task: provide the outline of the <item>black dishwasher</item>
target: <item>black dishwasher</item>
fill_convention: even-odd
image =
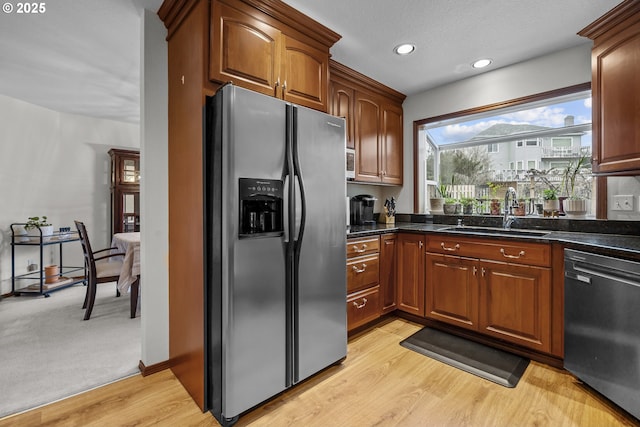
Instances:
[[[573,250],[565,249],[565,350],[564,367],[584,382],[636,417],[640,417],[640,263]]]

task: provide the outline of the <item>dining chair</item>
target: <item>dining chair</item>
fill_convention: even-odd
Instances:
[[[126,255],[121,252],[111,252],[105,255],[95,256],[98,254],[110,251],[117,250],[117,248],[108,248],[95,251],[92,250],[87,231],[83,222],[78,221],[74,221],[78,231],[88,272],[87,283],[87,289],[83,306],[85,310],[84,320],[89,320],[94,306],[97,287],[98,284],[102,283],[117,282],[119,278],[122,267],[122,260],[107,260],[110,258]],[[121,296],[116,285],[116,297]]]

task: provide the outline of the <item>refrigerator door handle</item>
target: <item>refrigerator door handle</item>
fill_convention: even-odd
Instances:
[[[300,168],[298,148],[298,133],[296,128],[298,119],[298,109],[294,107],[293,112],[294,119],[293,124],[294,127],[293,132],[292,146],[293,156],[293,171],[298,187],[299,195],[300,197],[301,211],[300,223],[298,229],[292,239],[294,239],[298,247],[303,238],[306,220],[306,198],[304,182]]]
[[[288,224],[287,225],[283,227],[284,231],[283,237],[283,241],[285,245],[289,243],[290,239],[290,235],[289,224],[290,217],[289,208],[285,208],[283,211],[283,216],[284,224]],[[287,191],[289,185],[290,179],[290,175],[286,174],[288,175],[283,176],[283,187],[285,190],[283,193],[283,202],[285,207],[288,207],[290,202],[289,191]]]

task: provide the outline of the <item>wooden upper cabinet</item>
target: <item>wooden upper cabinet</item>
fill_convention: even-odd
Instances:
[[[257,9],[251,0],[228,0],[224,2],[212,1],[210,47],[209,78],[220,83],[232,82],[237,85],[300,105],[327,112],[328,108],[328,85],[329,47],[341,37],[333,33],[281,2],[274,2]],[[320,26],[325,35],[318,35],[308,28]],[[296,24],[298,28],[293,28],[286,23]],[[274,9],[281,8],[284,12]]]
[[[212,30],[209,75],[210,79],[223,83],[230,81],[240,86],[265,94],[275,96],[277,81],[280,71],[280,65],[281,35],[280,31],[251,16],[224,4],[215,2],[212,9]]]
[[[351,149],[355,148],[354,133],[354,118],[355,90],[351,87],[337,81],[330,81],[330,90],[331,114],[345,119],[346,127],[346,147]]]
[[[281,90],[283,99],[299,105],[304,105],[314,109],[324,111],[328,111],[328,65],[329,57],[327,53],[298,41],[291,37],[284,36],[284,52],[281,75]]]
[[[625,174],[637,174],[640,170],[640,97],[631,95],[640,93],[640,1],[625,1],[577,34],[593,39],[592,62],[593,139],[593,172],[604,175]]]
[[[402,185],[403,181],[403,116],[402,103],[405,98],[404,95],[334,61],[330,61],[331,114],[345,118],[347,123],[347,147],[355,149],[355,182],[363,182]]]
[[[380,144],[382,153],[381,160],[382,183],[402,185],[403,181],[403,142],[402,138],[403,132],[403,119],[402,108],[392,104],[383,104],[382,111],[382,131]]]
[[[369,94],[357,92],[355,106],[355,147],[356,157],[355,180],[362,182],[381,182],[381,173],[380,164],[381,160],[380,139],[380,119],[381,113],[380,102]]]

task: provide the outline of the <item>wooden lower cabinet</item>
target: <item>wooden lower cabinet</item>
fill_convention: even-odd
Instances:
[[[480,265],[480,291],[479,330],[488,335],[507,341],[547,353],[551,351],[551,268],[526,266],[496,262],[482,261]]]
[[[397,234],[381,235],[380,250],[380,282],[381,304],[381,314],[386,314],[396,309],[396,294],[397,254]]]
[[[477,270],[477,260],[454,256],[426,253],[426,306],[425,313],[426,317],[474,330],[478,329],[479,308],[478,301],[479,294],[478,289],[479,284],[476,276]]]
[[[499,261],[438,253],[426,252],[426,310],[425,317],[478,332],[485,335],[545,353],[551,353],[551,337],[552,277],[550,268],[522,263]],[[534,258],[544,247],[523,243],[516,253],[531,254],[536,262],[545,263],[551,262],[547,254],[544,258]],[[445,244],[444,248],[457,247],[470,253],[478,250],[483,242],[462,241],[452,246]],[[501,249],[496,254],[511,256],[500,243],[492,240],[491,245]],[[488,257],[492,256],[488,244],[485,248]],[[508,242],[509,247],[518,246],[517,242]],[[510,258],[516,262],[518,258]]]
[[[396,234],[385,234],[381,235],[347,239],[347,314],[348,330],[350,331],[396,309],[396,275],[397,255],[396,250],[398,238]]]
[[[350,331],[380,317],[380,265],[379,236],[370,236],[362,238],[347,239],[347,330]]]
[[[397,284],[397,309],[412,314],[424,317],[425,313],[425,267],[425,236],[420,234],[404,234],[400,233],[398,237],[397,257],[398,261]]]
[[[347,308],[348,330],[350,331],[380,317],[380,286],[376,285],[362,291],[348,294],[347,301]]]

